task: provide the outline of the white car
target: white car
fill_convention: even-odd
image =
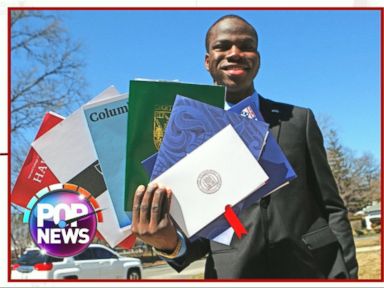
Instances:
[[[142,265],[140,259],[119,256],[119,254],[103,245],[95,244],[91,244],[85,251],[78,255],[73,257],[57,258],[42,254],[38,248],[28,248],[12,267],[11,279],[101,279],[129,279],[134,280],[141,279],[142,271]]]

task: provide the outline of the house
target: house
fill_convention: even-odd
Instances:
[[[368,230],[372,230],[376,227],[381,225],[381,203],[376,201],[375,201],[370,205],[365,207],[361,210],[355,213],[355,215],[361,215],[362,217],[362,228],[364,228]]]

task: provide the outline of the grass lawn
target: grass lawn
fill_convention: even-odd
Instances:
[[[381,279],[381,250],[375,250],[377,251],[359,252],[357,254],[357,259],[359,266],[359,279],[363,280],[366,279]],[[377,246],[380,245],[380,237],[378,233],[375,237],[359,237],[355,238],[355,243],[357,248]]]
[[[357,258],[359,265],[359,279],[361,280],[374,279],[380,279],[381,267],[380,260],[381,254],[380,256],[380,251],[373,251],[371,252],[365,252],[359,253],[357,254]]]

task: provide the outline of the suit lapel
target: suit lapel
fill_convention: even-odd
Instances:
[[[271,127],[270,130],[272,134],[276,138],[277,142],[279,142],[279,138],[281,126],[281,122],[278,123],[280,124]]]
[[[264,118],[265,122],[269,124],[271,133],[272,133],[278,142],[279,142],[279,138],[281,126],[281,112],[279,108],[270,101],[260,96],[260,109],[261,113]]]

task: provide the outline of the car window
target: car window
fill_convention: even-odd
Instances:
[[[46,256],[46,261],[44,261],[48,263],[58,262],[62,262],[63,260],[63,258],[59,258],[51,256]]]
[[[32,266],[38,263],[47,263],[60,262],[64,260],[62,258],[58,258],[42,254],[40,250],[28,250],[15,262],[19,264],[27,266]]]
[[[87,248],[87,249],[78,255],[73,258],[76,260],[86,260],[95,259],[92,249],[93,248]]]
[[[94,252],[97,259],[117,259],[118,257],[114,254],[107,250],[99,247],[95,248],[91,248],[95,251]]]

